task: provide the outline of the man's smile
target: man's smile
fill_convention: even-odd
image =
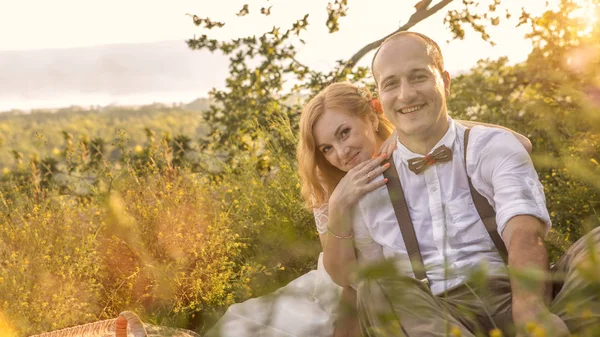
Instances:
[[[422,104],[420,105],[416,105],[404,108],[397,110],[396,111],[402,114],[409,114],[417,111],[423,108],[426,104]]]

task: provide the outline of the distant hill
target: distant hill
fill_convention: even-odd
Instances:
[[[183,41],[165,41],[153,43],[108,45],[82,48],[16,51],[0,51],[0,111],[15,109],[55,108],[76,105],[86,106],[115,104],[120,105],[141,105],[156,102],[166,103],[179,102],[188,103],[199,97],[206,97],[209,90],[214,87],[223,87],[228,65],[226,57],[204,51],[191,51]]]
[[[95,106],[89,109],[76,106],[57,109],[37,109],[27,112],[16,110],[0,114],[0,179],[4,168],[12,167],[18,163],[14,156],[18,154],[25,162],[34,157],[58,156],[65,145],[64,132],[72,135],[75,143],[84,138],[91,139],[98,136],[107,142],[107,154],[116,151],[115,139],[125,138],[123,145],[128,149],[132,149],[147,142],[147,130],[152,130],[158,138],[166,134],[188,136],[194,143],[210,131],[202,117],[202,111],[208,108],[210,103],[208,99],[198,99],[188,104],[155,104],[136,106]]]

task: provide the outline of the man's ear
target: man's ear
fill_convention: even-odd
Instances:
[[[448,97],[450,93],[450,84],[451,82],[450,75],[447,70],[442,73],[442,77],[444,84],[445,91],[446,97]]]

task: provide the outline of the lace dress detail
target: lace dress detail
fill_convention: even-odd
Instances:
[[[328,217],[329,209],[328,204],[326,204],[318,208],[314,208],[313,211],[315,219],[317,230],[320,235],[327,233]]]

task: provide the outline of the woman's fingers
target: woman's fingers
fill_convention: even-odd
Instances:
[[[375,168],[372,172],[373,172],[372,176],[375,177],[381,174],[388,169],[391,165],[389,162],[385,163],[385,164]]]
[[[397,143],[397,139],[398,135],[397,134],[397,130],[394,130],[394,131],[384,142],[380,148],[378,152],[379,156],[381,154],[391,154],[396,149]]]
[[[366,164],[360,168],[357,172],[357,174],[361,175],[365,175],[369,172],[373,171],[376,168],[381,165],[381,164],[385,159],[385,154],[381,155],[377,157],[366,161]]]
[[[347,172],[347,175],[352,173],[357,172],[361,170],[367,165],[371,162],[375,161],[378,158],[374,158],[367,160],[358,164]]]
[[[376,177],[383,173],[383,172],[389,168],[391,164],[389,162],[382,165],[376,164],[378,165],[371,165],[367,166],[362,170],[358,173],[364,175],[361,177],[364,177],[366,183],[368,183]],[[360,175],[359,178],[361,178]]]
[[[382,179],[380,179],[374,180],[365,185],[362,190],[363,194],[365,194],[372,191],[377,189],[383,186],[387,183],[388,179],[386,178]]]

